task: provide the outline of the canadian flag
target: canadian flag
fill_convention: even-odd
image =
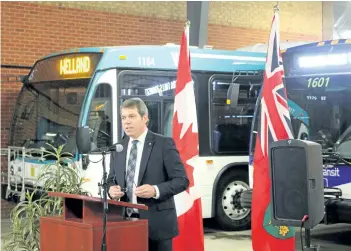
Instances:
[[[200,196],[194,181],[194,172],[196,160],[198,159],[198,129],[196,108],[194,88],[194,83],[191,76],[189,45],[189,27],[187,24],[182,35],[179,58],[178,66],[173,122],[173,136],[182,161],[184,164],[190,183],[189,188],[185,191],[175,196],[175,200],[179,229],[179,235],[173,241],[173,251],[204,251],[204,238],[202,212],[201,201]]]

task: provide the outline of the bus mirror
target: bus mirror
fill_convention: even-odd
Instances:
[[[231,83],[228,89],[227,94],[227,105],[228,105],[233,108],[237,106],[238,101],[239,93],[240,84],[235,83]]]
[[[83,127],[79,127],[77,128],[76,139],[78,151],[79,153],[84,154],[89,153],[91,150],[90,132],[90,128],[87,126]]]

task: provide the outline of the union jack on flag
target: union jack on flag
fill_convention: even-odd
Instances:
[[[279,14],[275,12],[272,23],[272,27],[270,32],[264,76],[264,80],[261,92],[261,97],[260,106],[258,111],[260,120],[258,124],[253,164],[253,184],[252,207],[252,243],[254,251],[295,251],[295,233],[293,229],[285,226],[273,226],[271,223],[270,202],[270,186],[271,188],[269,172],[268,155],[269,144],[274,141],[293,138],[291,122],[289,112],[285,87],[283,83],[283,78],[284,72],[280,50],[279,21]]]
[[[292,129],[285,87],[283,83],[283,77],[284,73],[282,60],[279,43],[280,38],[278,30],[279,32],[278,14],[273,19],[272,30],[270,34],[269,47],[268,47],[264,79],[264,83],[262,87],[261,98],[261,122],[259,125],[260,138],[262,150],[265,156],[268,154],[269,143],[273,141],[284,139],[293,138]]]

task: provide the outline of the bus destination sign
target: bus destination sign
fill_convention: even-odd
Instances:
[[[82,75],[90,72],[91,63],[90,58],[89,56],[83,56],[79,57],[68,57],[61,59],[60,58],[60,63],[59,67],[60,71],[60,75],[63,76]]]
[[[54,81],[74,79],[80,79],[91,78],[102,55],[101,53],[75,53],[73,54],[68,54],[56,56],[37,62],[34,66],[29,75],[28,80],[30,82],[39,82]]]

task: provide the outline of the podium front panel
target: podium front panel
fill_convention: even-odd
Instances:
[[[71,220],[67,221],[62,217],[41,217],[40,222],[40,229],[41,233],[40,238],[40,243],[41,251],[101,251],[103,224],[102,220],[93,222],[86,223],[81,219]],[[107,249],[109,251],[148,251],[148,225],[147,220],[137,219],[118,220],[107,223],[106,235]]]

